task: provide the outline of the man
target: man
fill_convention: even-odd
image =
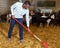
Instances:
[[[12,19],[11,17],[10,28],[9,28],[8,38],[10,40],[11,38],[13,28],[16,21],[15,20],[13,20],[15,17],[19,22],[23,24],[23,15],[25,15],[26,14],[26,23],[27,23],[27,26],[29,30],[29,8],[31,4],[30,3],[29,1],[26,1],[24,3],[21,3],[21,2],[17,2],[11,6]],[[23,27],[22,26],[19,26],[19,30],[20,30],[19,36],[20,36],[20,42],[22,42],[23,41]],[[12,18],[13,18],[13,19]]]

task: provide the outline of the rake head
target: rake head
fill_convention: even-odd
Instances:
[[[43,40],[42,45],[45,47],[43,48],[48,48],[48,46],[47,42],[44,42]]]

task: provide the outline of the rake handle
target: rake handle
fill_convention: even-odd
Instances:
[[[34,34],[33,35],[32,31],[25,26],[16,19],[15,18],[11,18],[13,19],[20,25],[26,30],[33,36],[38,40],[41,42],[44,47],[44,48],[48,48],[48,44],[45,42],[44,42]]]
[[[13,19],[26,30],[32,35],[34,35],[30,29],[25,26],[16,19]],[[28,31],[28,29],[29,29],[29,30]]]
[[[41,41],[36,35],[32,33],[32,31],[21,23],[15,18],[11,18],[13,19],[20,25],[26,30],[33,36],[40,41]]]

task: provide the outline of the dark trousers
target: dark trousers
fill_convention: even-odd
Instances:
[[[12,31],[16,21],[12,19],[11,18],[10,26],[8,34],[8,38],[11,38],[12,34]],[[23,28],[20,24],[19,26],[19,32],[20,40],[23,40]],[[22,18],[20,19],[21,18],[17,19],[20,23],[23,23],[23,19]]]

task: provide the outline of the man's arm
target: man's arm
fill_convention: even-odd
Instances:
[[[14,10],[17,6],[17,3],[16,3],[12,5],[11,8],[11,13],[13,18],[15,18],[14,15]]]
[[[29,27],[29,10],[27,10],[26,17],[26,21],[28,29]]]

